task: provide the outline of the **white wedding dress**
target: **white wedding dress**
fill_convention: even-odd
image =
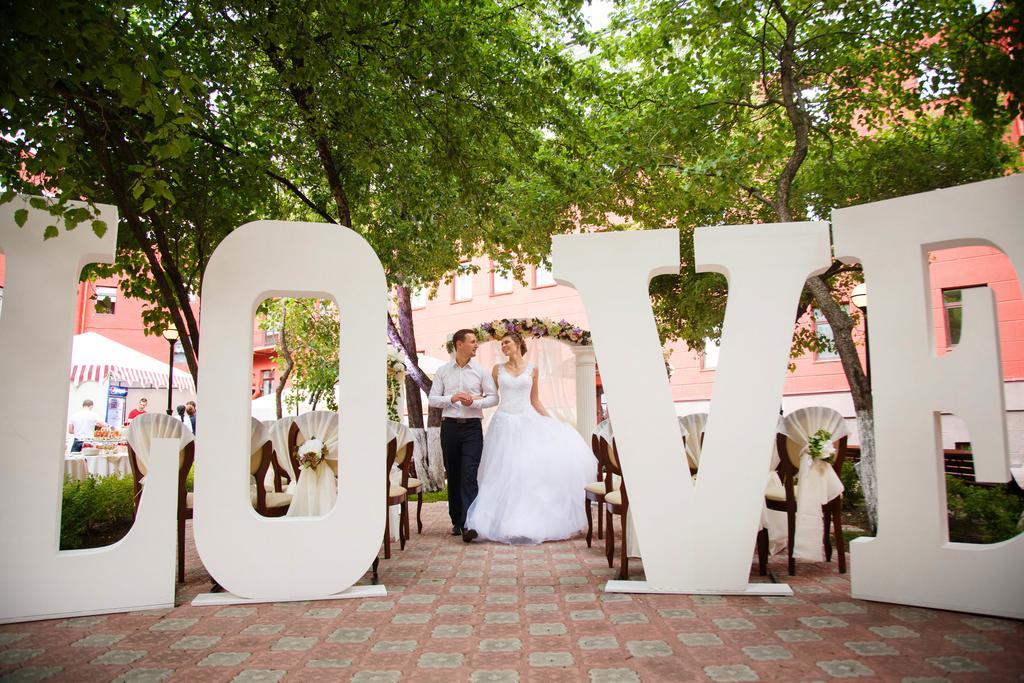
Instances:
[[[552,418],[540,415],[532,406],[530,398],[533,383],[531,363],[519,376],[510,374],[504,365],[499,366],[498,380],[501,402],[490,423],[486,436],[478,476],[479,492],[467,515],[466,528],[476,530],[482,539],[518,544],[532,544],[569,538],[586,527],[584,486],[596,478],[596,461],[589,447],[573,428]]]

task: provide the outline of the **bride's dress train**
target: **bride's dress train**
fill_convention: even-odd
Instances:
[[[584,486],[593,481],[596,474],[596,461],[588,446],[573,428],[552,418],[540,415],[531,405],[532,363],[519,375],[510,375],[503,364],[499,367],[498,378],[501,402],[491,421],[486,435],[478,477],[479,492],[467,515],[466,527],[477,531],[482,539],[519,544],[531,544],[569,538],[586,526]]]

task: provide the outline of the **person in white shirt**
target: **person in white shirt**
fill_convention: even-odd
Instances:
[[[454,334],[455,359],[444,365],[436,371],[429,396],[429,407],[442,409],[441,439],[444,463],[448,480],[448,503],[453,535],[463,535],[463,540],[469,542],[463,531],[467,511],[477,496],[478,490],[477,476],[483,448],[482,409],[497,405],[498,397],[492,376],[474,361],[478,343],[474,331],[462,328]]]
[[[82,408],[71,416],[67,431],[74,436],[71,452],[76,453],[82,450],[83,443],[93,437],[96,426],[107,427],[92,410],[93,406],[93,400],[87,399],[83,401]]]

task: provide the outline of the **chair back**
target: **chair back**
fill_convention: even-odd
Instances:
[[[293,483],[297,480],[297,472],[293,469],[288,442],[289,432],[295,416],[285,416],[280,419],[265,423],[270,437],[276,463],[279,469],[283,471]]]
[[[787,415],[780,422],[780,432],[786,439],[777,441],[780,459],[788,456],[789,462],[794,469],[798,470],[809,440],[817,431],[822,429],[830,433],[832,441],[836,449],[836,456],[832,465],[838,469],[845,451],[845,444],[848,433],[843,416],[833,409],[819,406],[798,409]]]
[[[684,438],[686,458],[691,471],[697,471],[699,464],[702,447],[702,438],[708,417],[708,413],[696,413],[678,417],[679,426]]]
[[[602,436],[610,433],[610,422],[606,419],[597,424],[592,432],[591,441],[592,452],[597,462],[596,473],[596,480],[602,480],[603,474],[605,467],[602,457],[600,443]]]
[[[264,457],[264,446],[272,441],[268,429],[262,422],[255,418],[251,418],[250,466],[250,474],[255,475],[263,463]]]
[[[151,447],[153,439],[166,438],[179,439],[179,470],[183,467],[185,460],[185,448],[194,442],[194,437],[190,431],[186,429],[181,421],[174,417],[160,413],[145,413],[134,419],[129,426],[126,433],[133,469],[137,468],[141,477],[146,476]]]
[[[292,457],[298,445],[311,438],[317,438],[328,448],[327,464],[337,475],[339,438],[338,423],[338,413],[334,411],[313,411],[296,416],[289,431],[288,446],[288,455]],[[292,463],[294,471],[298,472],[297,462]]]

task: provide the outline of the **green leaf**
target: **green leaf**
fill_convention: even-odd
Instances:
[[[39,210],[47,210],[47,202],[43,199],[39,197],[32,197],[28,200],[31,207]]]
[[[57,237],[59,234],[58,228],[54,225],[48,225],[44,230],[44,241]]]
[[[0,195],[0,205],[5,204],[13,200],[16,194],[13,190],[7,190]]]
[[[15,211],[14,218],[16,223],[19,227],[23,227],[27,221],[28,215],[28,210],[24,208]]]
[[[107,226],[105,222],[101,220],[93,220],[91,223],[92,230],[97,237],[102,238],[107,230]]]
[[[141,212],[146,213],[152,209],[156,206],[156,201],[151,197],[145,199],[142,205]]]

